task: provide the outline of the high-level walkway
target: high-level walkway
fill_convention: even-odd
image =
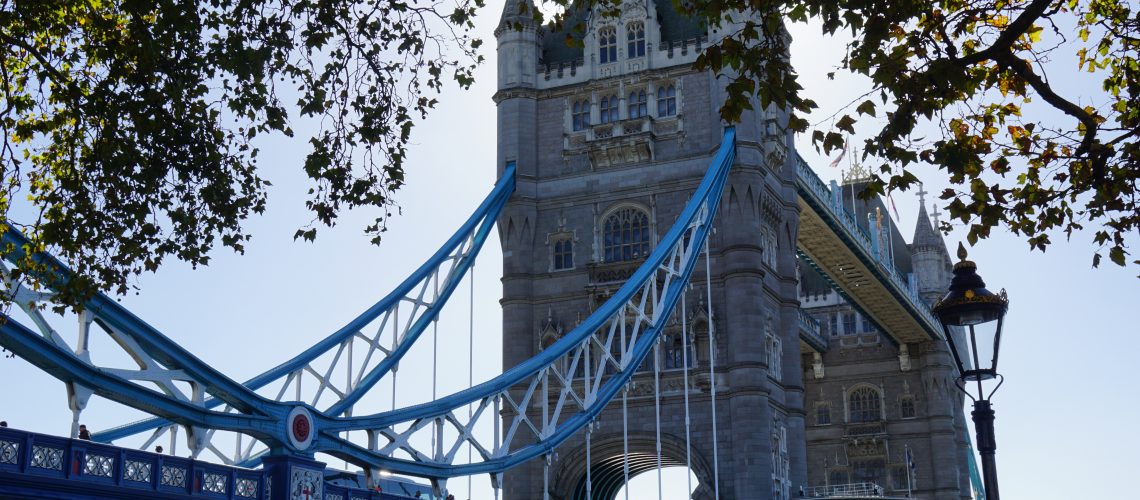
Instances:
[[[801,157],[797,157],[797,172],[796,183],[801,211],[797,246],[798,250],[832,285],[844,297],[897,343],[918,342],[944,338],[942,327],[902,274],[894,266],[886,249],[887,244],[880,235],[867,232],[857,224],[854,215],[845,209],[841,199],[841,191],[836,183],[825,184]]]

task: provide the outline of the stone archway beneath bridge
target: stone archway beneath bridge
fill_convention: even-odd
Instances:
[[[591,487],[590,500],[615,500],[625,483],[622,433],[601,433],[594,431],[590,453]],[[569,447],[558,457],[558,467],[552,467],[552,473],[557,472],[551,479],[551,498],[555,500],[587,500],[586,487],[586,448],[583,440],[575,446]],[[629,478],[654,471],[657,467],[656,438],[653,433],[631,433],[628,438],[629,458]],[[699,500],[712,499],[712,463],[707,461],[698,448],[694,445],[690,450],[690,469],[697,479],[691,498]],[[662,433],[661,438],[661,467],[685,467],[686,450],[684,438]]]

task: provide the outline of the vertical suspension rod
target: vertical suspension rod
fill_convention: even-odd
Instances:
[[[687,292],[690,285],[686,284],[681,301],[682,329],[682,353],[683,359],[684,403],[685,448],[687,491],[686,495],[691,495],[692,489],[690,430],[689,383],[688,359],[689,343],[689,337],[687,334]]]
[[[719,462],[716,405],[715,346],[715,333],[713,315],[711,289],[711,264],[708,234],[706,234],[706,241],[704,242],[706,275],[707,319],[708,317],[710,392],[710,396],[713,442],[713,467],[714,499],[719,500]]]
[[[658,496],[659,500],[663,497],[662,468],[661,445],[660,399],[660,387],[659,382],[660,364],[661,360],[660,355],[660,336],[655,343],[653,352],[654,360],[654,394],[655,416],[655,431],[656,435],[655,444],[657,475]]]

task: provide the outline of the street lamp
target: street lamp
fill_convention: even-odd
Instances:
[[[948,293],[934,306],[933,311],[943,325],[949,347],[960,373],[956,386],[974,401],[973,419],[977,436],[977,444],[982,463],[984,487],[987,500],[999,500],[995,458],[996,444],[994,436],[994,413],[989,400],[1002,382],[1002,376],[997,373],[998,355],[1004,316],[1008,308],[1008,299],[1003,288],[998,295],[988,291],[982,279],[976,272],[976,263],[966,260],[967,252],[960,242],[957,253],[961,261],[954,265],[953,276]],[[958,341],[968,341],[967,345],[956,345],[955,333],[964,329],[969,339],[959,337]],[[996,380],[997,384],[987,395],[983,389],[983,381]],[[977,396],[970,393],[969,386],[976,382]],[[958,349],[965,349],[967,357],[965,365]]]

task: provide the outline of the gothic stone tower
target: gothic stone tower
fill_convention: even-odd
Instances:
[[[826,352],[805,353],[805,364],[812,367],[804,372],[807,400],[808,483],[812,486],[875,482],[892,496],[905,496],[909,488],[919,498],[939,500],[962,500],[970,497],[967,435],[963,410],[963,395],[953,386],[956,373],[946,342],[938,341],[894,345],[889,336],[878,330],[828,285],[813,269],[804,269],[800,301],[805,310],[820,321],[822,332],[829,340]],[[843,200],[848,200],[859,224],[869,231],[879,231],[883,241],[889,241],[896,269],[911,276],[912,287],[930,304],[948,290],[950,261],[942,236],[934,230],[922,202],[912,242],[906,245],[897,228],[884,221],[888,209],[878,198],[865,202],[851,195],[862,190],[864,179],[855,168],[843,186]],[[910,448],[915,467],[909,484],[905,449]]]
[[[580,10],[569,15],[564,32],[534,23],[530,0],[509,0],[496,33],[498,44],[498,165],[517,162],[517,189],[499,222],[503,253],[504,368],[533,356],[600,305],[642,261],[674,221],[705,172],[724,132],[718,109],[724,97],[724,82],[710,73],[693,71],[692,63],[714,32],[678,16],[669,0],[625,1],[617,18]],[[661,367],[663,463],[684,465],[685,430],[683,396],[688,390],[691,409],[692,467],[700,482],[694,498],[712,498],[714,440],[708,346],[710,330],[715,337],[716,441],[721,499],[787,498],[806,482],[803,398],[797,330],[796,240],[798,220],[790,135],[785,128],[787,116],[776,109],[746,113],[737,128],[737,157],[710,241],[711,319],[702,293],[689,293],[685,303],[693,333],[690,345],[682,345],[679,326],[670,328],[656,363]],[[612,403],[599,418],[591,439],[593,497],[611,499],[622,482],[622,405]],[[648,470],[657,464],[652,370],[635,376],[629,395],[629,429],[632,475]],[[556,499],[584,498],[586,461],[585,440],[581,435],[562,445],[550,459],[550,496]],[[538,460],[507,473],[503,483],[507,500],[543,499],[543,464]],[[680,362],[683,349],[689,349],[690,377],[684,381]],[[694,272],[695,290],[705,290],[704,268]],[[583,49],[567,46],[566,35],[583,39]],[[584,33],[571,30],[580,23],[586,26]]]

